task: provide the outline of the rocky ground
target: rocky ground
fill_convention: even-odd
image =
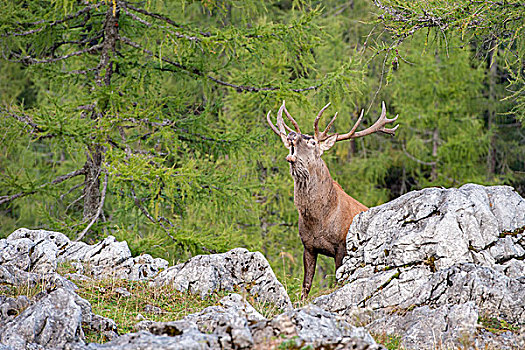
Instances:
[[[0,241],[0,288],[39,286],[39,293],[7,297],[0,289],[0,349],[41,349],[56,348],[79,349],[270,349],[275,348],[382,349],[369,334],[394,334],[399,341],[399,347],[409,349],[450,349],[454,348],[525,349],[525,200],[507,186],[489,187],[466,185],[458,189],[433,188],[411,192],[393,201],[360,214],[351,226],[347,240],[348,256],[336,275],[342,287],[299,308],[293,308],[288,295],[262,254],[240,248],[221,254],[194,257],[185,263],[169,267],[167,261],[146,255],[132,257],[126,242],[118,242],[111,236],[94,245],[71,241],[63,234],[49,231],[20,229]],[[132,330],[124,335],[113,320],[95,314],[90,303],[78,295],[78,281],[109,278],[136,281],[148,281],[151,287],[170,286],[177,290],[203,296],[219,292],[227,295],[217,303],[198,312],[165,322],[137,319]],[[247,297],[259,305],[270,305],[279,311],[274,317],[263,316],[247,301]],[[87,343],[84,335],[86,331],[99,333],[109,340],[103,344]],[[64,263],[70,266],[68,273],[56,273]]]

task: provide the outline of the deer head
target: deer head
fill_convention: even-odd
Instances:
[[[337,117],[337,112],[326,127],[323,132],[319,132],[318,124],[324,112],[330,106],[330,102],[320,110],[314,121],[314,136],[302,134],[297,123],[287,110],[284,100],[277,114],[277,119],[276,126],[272,123],[270,118],[271,110],[267,115],[267,121],[271,128],[281,139],[284,145],[290,152],[286,158],[292,167],[306,167],[307,164],[314,164],[318,162],[323,153],[333,147],[337,141],[359,138],[373,133],[378,132],[394,135],[398,125],[390,129],[386,128],[385,125],[396,121],[398,116],[391,119],[386,118],[386,109],[383,101],[382,106],[382,112],[379,118],[373,125],[362,131],[356,131],[364,115],[364,109],[361,113],[356,123],[348,133],[342,134],[335,133],[331,135],[327,134]],[[295,131],[290,128],[284,121],[282,116],[283,112],[294,127]],[[288,135],[285,130],[289,131]]]

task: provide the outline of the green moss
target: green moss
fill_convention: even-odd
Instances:
[[[519,332],[519,327],[512,324],[502,319],[495,317],[493,317],[486,315],[478,317],[478,323],[486,330],[492,333],[496,334],[500,334],[508,331],[513,332]]]
[[[398,335],[392,334],[383,333],[379,334],[371,334],[377,343],[382,345],[388,349],[389,350],[401,350],[405,349],[401,346],[401,337]]]

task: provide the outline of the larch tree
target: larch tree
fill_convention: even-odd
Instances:
[[[383,12],[379,14],[379,20],[390,34],[393,42],[388,48],[391,61],[397,63],[403,54],[404,43],[413,36],[426,34],[427,42],[436,42],[446,52],[457,48],[459,39],[463,46],[474,52],[480,64],[485,66],[486,75],[482,92],[484,98],[479,101],[485,109],[479,112],[483,117],[489,140],[486,156],[486,181],[501,181],[514,185],[522,194],[525,187],[525,133],[523,129],[525,114],[525,76],[523,70],[525,55],[525,28],[523,24],[525,9],[523,2],[515,0],[507,1],[471,1],[467,0],[455,1],[434,0],[405,2],[396,0],[374,0],[374,4]]]
[[[93,239],[106,225],[116,230],[132,226],[139,232],[147,219],[182,248],[203,251],[223,250],[240,239],[221,235],[220,228],[200,234],[192,232],[192,220],[203,226],[201,207],[228,208],[235,211],[235,202],[241,206],[250,201],[253,180],[239,178],[245,175],[235,164],[239,153],[258,137],[254,131],[236,126],[226,114],[230,111],[223,101],[230,94],[254,94],[259,105],[243,117],[261,122],[265,109],[283,98],[335,84],[351,71],[348,65],[329,75],[309,74],[315,62],[314,49],[325,35],[315,22],[321,11],[303,4],[283,9],[279,5],[262,2],[169,2],[137,3],[116,1],[15,2],[3,2],[0,32],[3,68],[7,77],[21,74],[31,81],[35,93],[31,102],[19,94],[3,97],[0,112],[3,117],[0,125],[4,139],[2,150],[0,206],[7,212],[16,210],[16,202],[32,197],[44,204],[39,210],[52,228],[62,228],[81,240],[89,231]],[[41,225],[42,221],[33,221],[33,225]],[[195,221],[192,215],[202,217]]]

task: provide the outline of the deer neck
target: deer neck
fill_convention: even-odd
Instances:
[[[294,203],[300,215],[304,218],[308,218],[314,221],[320,220],[325,217],[332,210],[335,203],[337,203],[336,198],[337,194],[334,186],[334,182],[326,165],[323,160],[319,158],[317,162],[302,167],[295,165],[291,165],[291,173],[294,180]]]

